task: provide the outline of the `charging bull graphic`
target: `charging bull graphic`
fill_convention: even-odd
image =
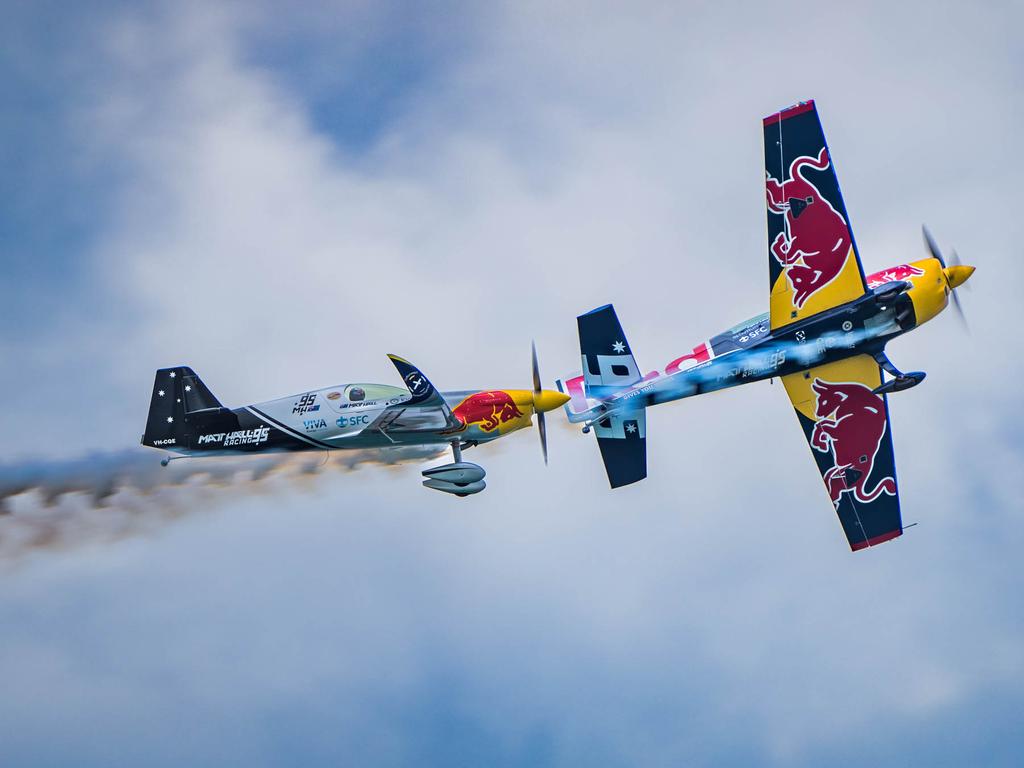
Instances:
[[[469,396],[453,410],[453,414],[463,425],[462,430],[472,424],[478,424],[483,431],[490,432],[497,429],[500,425],[523,416],[522,412],[513,399],[507,392],[498,390],[480,392]]]
[[[789,178],[780,182],[766,174],[766,189],[769,212],[786,215],[786,226],[776,237],[770,247],[771,252],[780,264],[787,268],[786,273],[793,290],[793,303],[799,309],[809,297],[833,280],[841,271],[851,251],[852,238],[846,221],[820,193],[814,185],[803,177],[802,169],[807,166],[819,170],[828,169],[830,161],[824,146],[817,157],[801,156],[794,159],[789,167]]]
[[[810,440],[812,448],[825,453],[832,452],[834,464],[823,476],[834,505],[838,507],[843,493],[851,493],[858,502],[870,503],[883,493],[896,495],[896,487],[894,477],[882,478],[870,492],[864,487],[872,473],[875,457],[886,429],[887,421],[883,399],[861,383],[833,383],[815,379],[812,388],[816,396],[816,422]]]

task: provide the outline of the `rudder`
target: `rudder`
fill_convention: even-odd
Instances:
[[[167,449],[187,448],[189,440],[188,416],[198,413],[218,414],[223,410],[223,406],[191,368],[186,366],[171,367],[156,371],[145,432],[141,441],[143,445]]]

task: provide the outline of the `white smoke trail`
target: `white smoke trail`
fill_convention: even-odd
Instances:
[[[0,466],[0,563],[15,561],[33,551],[63,549],[106,542],[149,532],[169,521],[219,502],[235,499],[239,492],[250,493],[288,489],[325,473],[354,470],[367,464],[388,465],[426,461],[444,452],[444,446],[411,446],[343,451],[329,453],[269,454],[239,457],[216,457],[180,460],[162,468],[158,453],[143,448],[88,455],[74,460],[35,460]]]

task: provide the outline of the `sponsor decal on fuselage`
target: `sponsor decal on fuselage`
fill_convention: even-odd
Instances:
[[[749,364],[739,369],[739,376],[743,378],[754,376],[762,375],[766,373],[778,370],[786,360],[786,351],[779,349],[766,356],[756,356]],[[737,369],[733,369],[733,376],[737,375],[736,373]]]
[[[333,401],[338,399],[341,397],[341,393],[336,391],[331,392],[327,393],[326,398]]]
[[[321,418],[317,419],[311,419],[303,420],[303,424],[306,431],[311,432],[322,430],[327,428],[327,423],[324,419]]]
[[[319,404],[315,404],[317,393],[306,393],[297,401],[293,405],[292,414],[301,414],[318,411],[320,407]]]
[[[368,424],[370,419],[370,414],[355,414],[355,415],[339,417],[336,421],[336,425],[340,428],[351,427]]]
[[[356,401],[358,402],[342,403],[337,406],[339,409],[358,408],[373,407],[379,405],[379,401]]]
[[[924,270],[912,265],[904,264],[867,276],[867,282],[868,288],[872,289],[889,282],[893,282],[901,280],[910,280],[910,278],[924,275]]]
[[[264,426],[246,430],[239,430],[227,433],[213,433],[199,436],[197,445],[221,444],[225,447],[244,445],[257,445],[267,441],[269,434],[269,427]]]
[[[515,402],[511,395],[501,390],[494,390],[475,393],[468,396],[453,410],[453,415],[462,425],[461,430],[471,425],[476,425],[485,432],[490,432],[498,429],[501,424],[520,418],[524,415]]]

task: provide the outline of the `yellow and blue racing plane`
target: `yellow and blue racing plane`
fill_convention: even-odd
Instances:
[[[693,347],[660,370],[642,374],[611,304],[577,317],[583,372],[558,380],[558,388],[571,399],[564,405],[570,421],[594,431],[612,488],[646,478],[646,407],[765,379],[781,377],[851,548],[855,551],[893,539],[903,532],[887,396],[920,384],[925,373],[898,371],[885,354],[886,343],[936,317],[952,301],[961,310],[954,290],[970,277],[975,267],[946,262],[925,229],[929,257],[865,275],[814,102],[808,100],[763,119],[768,237],[769,311]]]

